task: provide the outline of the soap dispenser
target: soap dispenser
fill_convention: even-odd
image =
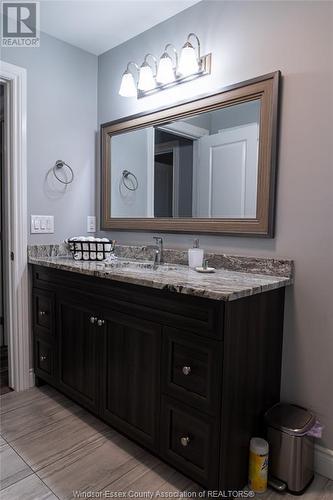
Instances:
[[[199,248],[199,239],[195,239],[193,244],[193,248],[188,249],[188,264],[190,268],[194,268],[202,266],[204,251],[203,253],[203,249]]]

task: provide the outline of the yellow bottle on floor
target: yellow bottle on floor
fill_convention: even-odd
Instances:
[[[268,457],[269,447],[268,442],[261,438],[253,437],[250,442],[249,469],[249,486],[251,490],[257,493],[264,493],[267,488],[268,466]]]

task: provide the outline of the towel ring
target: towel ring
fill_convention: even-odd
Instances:
[[[74,173],[72,169],[68,164],[61,160],[57,160],[55,163],[55,165],[53,167],[53,173],[57,180],[63,184],[67,185],[73,182],[74,178]],[[60,169],[64,167],[64,166],[68,168],[70,172],[71,176],[69,180],[67,181],[64,180],[59,177],[56,172],[57,172],[57,169]]]
[[[122,179],[123,183],[128,190],[132,191],[136,191],[138,187],[138,181],[136,175],[131,172],[127,170],[123,170],[122,175]],[[130,187],[126,181],[128,178],[129,177],[131,178],[129,179],[132,184]],[[134,183],[133,181],[134,178]]]

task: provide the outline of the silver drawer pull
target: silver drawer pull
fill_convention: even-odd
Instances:
[[[92,316],[91,316],[89,320],[91,324],[95,324],[97,322],[97,318]]]
[[[182,369],[182,373],[187,376],[188,375],[191,373],[191,367],[189,366],[183,366]]]
[[[40,310],[39,313],[40,316],[43,317],[47,315],[47,312],[42,310]]]
[[[99,318],[97,322],[98,326],[103,326],[105,322],[104,320],[100,319]]]
[[[47,356],[45,355],[40,355],[40,361],[42,362],[47,360]]]
[[[186,437],[182,437],[180,438],[180,442],[183,447],[187,447],[188,446],[190,442],[190,439],[187,435]]]

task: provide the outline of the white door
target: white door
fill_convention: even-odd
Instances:
[[[215,134],[198,139],[198,157],[195,163],[196,169],[194,192],[197,192],[195,212],[197,217],[240,218],[256,218],[258,156],[258,123],[253,123],[245,125],[222,130]]]

